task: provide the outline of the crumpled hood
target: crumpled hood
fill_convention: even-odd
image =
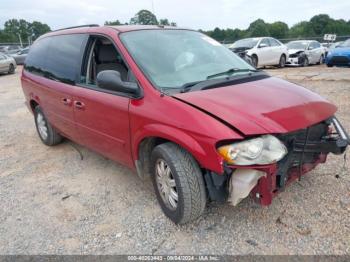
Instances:
[[[288,49],[288,53],[289,55],[294,54],[300,52],[305,52],[305,50],[303,49]]]
[[[322,97],[298,85],[274,77],[270,77],[265,79],[217,88],[205,90],[182,93],[173,95],[178,99],[211,114],[227,123],[247,135],[274,133],[285,133],[304,128],[317,123],[330,117],[336,112],[337,108]]]

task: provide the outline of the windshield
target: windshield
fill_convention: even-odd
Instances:
[[[287,43],[287,47],[290,49],[306,49],[308,45],[308,42],[296,41],[291,42]]]
[[[338,46],[341,47],[350,47],[350,39],[347,40],[340,45]]]
[[[231,47],[232,48],[243,48],[241,47],[249,48],[253,48],[258,43],[259,39],[257,38],[248,38],[240,40],[239,40],[234,43]]]
[[[232,52],[211,38],[198,32],[186,30],[142,30],[138,31],[126,32],[121,34],[121,39],[135,61],[138,65],[158,89],[167,88],[180,88],[184,85],[193,82],[205,81],[208,76],[222,72],[233,68],[242,69],[255,70],[251,66]]]

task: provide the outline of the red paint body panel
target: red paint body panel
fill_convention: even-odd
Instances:
[[[238,129],[246,135],[262,134],[267,133],[284,133],[304,128],[317,123],[333,115],[336,111],[336,107],[320,96],[304,88],[286,81],[276,78],[272,77],[262,80],[207,90],[203,91],[191,92],[175,95],[179,98],[198,107],[202,108],[226,121]]]
[[[46,35],[56,35],[76,33],[86,33],[102,35],[111,39],[118,48],[143,91],[143,97],[139,99],[132,99],[81,87],[68,85],[34,75],[24,71],[21,78],[23,90],[28,106],[32,100],[41,105],[51,124],[67,137],[131,168],[135,168],[134,161],[139,159],[139,145],[145,139],[151,137],[163,138],[178,144],[191,153],[201,167],[219,174],[224,173],[223,160],[216,150],[217,143],[221,141],[243,140],[246,136],[270,133],[284,133],[307,127],[326,119],[335,113],[336,107],[318,95],[294,84],[273,77],[262,80],[213,89],[175,95],[175,97],[165,96],[155,89],[136,64],[119,39],[119,34],[127,31],[160,28],[145,26],[123,26],[119,27],[101,27],[79,28],[53,32]],[[254,192],[260,192],[266,196],[261,204],[269,204],[274,196],[276,165],[261,167],[270,175],[261,179]],[[77,102],[82,103],[82,108],[74,107]],[[64,104],[63,98],[68,99]]]

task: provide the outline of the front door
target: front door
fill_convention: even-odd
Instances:
[[[80,87],[74,98],[74,111],[75,119],[80,136],[84,145],[112,159],[128,166],[132,166],[133,162],[131,156],[129,126],[129,106],[130,98],[124,94],[99,88],[96,83],[96,77],[99,72],[106,70],[115,70],[119,72],[123,80],[126,80],[128,73],[127,68],[114,45],[109,39],[98,36],[91,36],[88,43],[85,56],[86,58],[83,65],[82,70]]]

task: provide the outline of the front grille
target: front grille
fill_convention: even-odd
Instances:
[[[348,65],[350,62],[349,58],[345,56],[333,56],[330,61],[331,64],[339,64]]]
[[[290,54],[289,56],[290,58],[294,58],[298,57],[298,54]]]
[[[280,135],[278,138],[284,143],[288,150],[288,154],[278,163],[277,184],[279,187],[283,187],[285,183],[288,179],[288,173],[291,168],[299,167],[306,163],[311,163],[315,162],[318,158],[320,154],[319,152],[305,152],[302,146],[312,142],[320,142],[328,133],[328,128],[329,124],[325,121],[309,127],[304,129],[298,130],[294,132],[289,133]]]

